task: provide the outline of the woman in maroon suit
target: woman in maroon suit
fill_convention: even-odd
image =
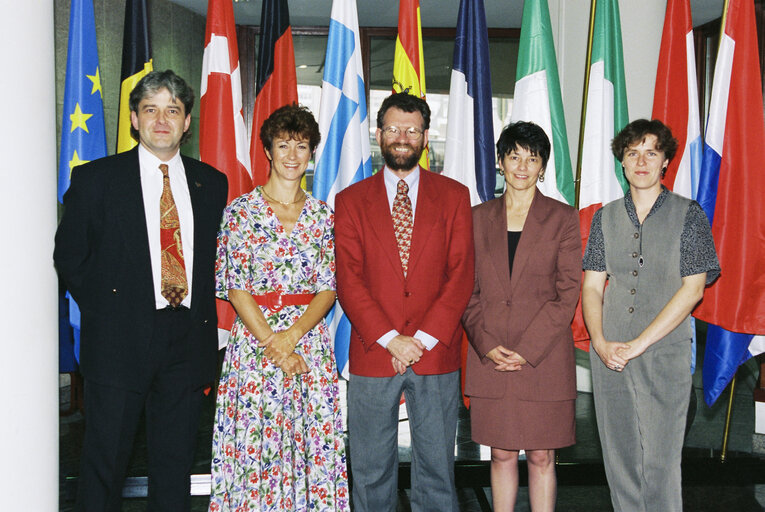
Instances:
[[[575,368],[571,324],[579,294],[581,274],[581,242],[577,212],[574,208],[543,195],[535,186],[544,180],[545,169],[550,153],[550,142],[542,129],[533,123],[519,122],[505,127],[497,143],[498,159],[507,187],[502,196],[474,207],[473,212],[476,265],[474,291],[462,320],[473,348],[467,353],[466,394],[471,397],[471,422],[474,441],[491,447],[491,477],[494,511],[513,511],[517,495],[519,450],[525,450],[528,466],[531,509],[536,512],[554,510],[556,494],[555,449],[575,443]]]

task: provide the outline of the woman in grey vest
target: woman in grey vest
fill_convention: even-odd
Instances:
[[[613,154],[621,161],[629,189],[624,197],[607,204],[594,215],[583,263],[585,272],[582,296],[584,318],[591,337],[590,355],[596,416],[613,507],[617,512],[682,511],[681,480],[681,454],[691,382],[691,331],[690,314],[703,295],[704,288],[719,275],[720,270],[708,220],[698,203],[670,192],[662,186],[661,180],[678,146],[668,127],[659,121],[641,119],[628,124],[612,141]]]

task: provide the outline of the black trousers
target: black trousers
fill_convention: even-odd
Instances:
[[[190,312],[185,309],[179,311],[157,310],[154,333],[151,342],[149,382],[140,387],[145,390],[139,392],[113,387],[90,381],[86,377],[84,394],[86,427],[82,454],[76,510],[92,512],[116,512],[120,510],[122,490],[137,428],[141,415],[145,410],[148,454],[148,510],[157,512],[186,511],[190,510],[190,472],[193,464],[199,413],[203,395],[202,388],[192,389],[191,383],[188,347],[186,340],[190,324]]]

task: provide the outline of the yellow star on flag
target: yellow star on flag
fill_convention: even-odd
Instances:
[[[76,150],[75,150],[72,158],[69,162],[69,169],[70,179],[71,177],[71,173],[74,167],[81,165],[82,165],[89,162],[88,160],[81,160],[78,155]]]
[[[87,133],[89,133],[86,122],[94,114],[86,114],[81,111],[79,103],[76,103],[75,112],[69,116],[72,124],[70,132],[72,132],[78,127],[83,129]]]
[[[98,91],[103,100],[103,94],[100,79],[100,71],[97,66],[95,75],[85,75],[91,81],[93,85],[91,95]]]

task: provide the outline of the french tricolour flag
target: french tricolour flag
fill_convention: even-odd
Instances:
[[[483,0],[461,0],[459,9],[450,90],[443,174],[460,182],[469,187],[472,205],[494,198],[496,179],[492,114],[491,83],[488,48],[488,37]]]
[[[706,291],[702,302],[693,315],[709,324],[703,371],[704,393],[707,404],[713,404],[733,377],[739,365],[753,355],[763,352],[765,341],[765,223],[765,123],[753,0],[730,0],[728,11],[723,15],[724,34],[720,43],[715,69],[698,194],[698,200],[709,217],[722,271],[721,276]]]
[[[334,207],[334,200],[337,193],[346,187],[371,175],[372,171],[369,137],[369,121],[367,111],[358,23],[356,0],[333,0],[325,61],[319,116],[319,122],[322,139],[316,154],[316,166],[313,181],[313,195]],[[338,370],[343,377],[348,378],[348,353],[350,337],[350,324],[337,301],[327,318],[334,338],[335,356]]]

